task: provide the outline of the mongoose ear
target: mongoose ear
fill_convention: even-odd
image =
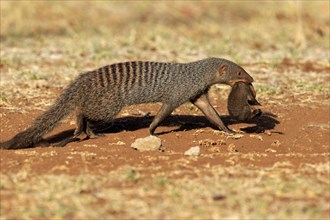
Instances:
[[[219,70],[219,72],[221,75],[226,73],[228,68],[227,65],[222,65]]]

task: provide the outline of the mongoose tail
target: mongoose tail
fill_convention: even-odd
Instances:
[[[0,149],[16,149],[31,148],[41,140],[43,135],[49,132],[54,128],[58,121],[59,121],[65,116],[69,114],[76,107],[79,95],[76,90],[77,86],[74,85],[67,88],[56,101],[50,109],[40,116],[35,120],[32,126],[14,136],[13,138],[7,141],[0,144]]]

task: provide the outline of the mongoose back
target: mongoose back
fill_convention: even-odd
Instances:
[[[153,135],[156,128],[173,110],[185,102],[190,101],[202,111],[208,119],[221,130],[232,133],[223,123],[219,115],[209,102],[207,94],[210,86],[217,83],[233,85],[237,82],[253,83],[253,79],[242,67],[228,60],[219,58],[209,58],[188,63],[168,63],[137,61],[118,63],[102,67],[93,71],[89,71],[81,74],[71,83],[57,99],[50,109],[40,116],[34,121],[33,125],[15,136],[11,139],[5,142],[0,144],[0,149],[16,149],[32,147],[42,140],[42,136],[51,131],[60,120],[71,112],[76,110],[77,114],[77,127],[74,133],[73,138],[77,137],[82,134],[86,134],[88,138],[95,136],[91,125],[97,122],[109,122],[124,107],[134,104],[160,102],[163,104],[161,108],[153,120],[149,128],[150,134]]]
[[[258,116],[262,113],[260,109],[257,109],[252,111],[250,107],[250,105],[260,105],[258,101],[256,99],[256,93],[252,84],[248,84],[239,82],[234,84],[228,98],[227,108],[230,115],[231,116],[236,119],[240,121],[246,121],[253,118]]]

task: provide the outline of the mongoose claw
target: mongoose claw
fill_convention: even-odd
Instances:
[[[234,135],[238,133],[232,130],[229,129],[225,131],[229,136],[233,136]]]
[[[95,139],[100,137],[104,137],[106,135],[102,133],[93,133],[87,136],[89,137],[87,138],[91,139]]]

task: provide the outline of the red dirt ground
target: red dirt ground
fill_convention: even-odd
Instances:
[[[64,147],[42,147],[20,150],[1,150],[1,165],[0,172],[5,173],[16,172],[23,169],[33,173],[65,173],[74,175],[86,172],[91,173],[101,173],[108,172],[124,165],[146,168],[152,172],[164,172],[168,170],[185,169],[193,171],[194,167],[206,167],[218,164],[229,166],[236,164],[247,166],[265,167],[272,166],[278,162],[288,164],[298,168],[305,163],[318,163],[328,161],[329,143],[329,106],[324,104],[322,100],[329,100],[325,95],[318,95],[314,104],[302,104],[297,101],[297,97],[292,96],[290,105],[271,103],[263,103],[262,110],[276,115],[276,118],[266,114],[250,123],[238,123],[224,115],[223,120],[230,128],[237,131],[246,130],[242,137],[236,139],[214,129],[201,113],[195,109],[191,109],[184,105],[179,108],[155,131],[163,142],[165,152],[139,152],[129,147],[136,138],[148,136],[148,126],[159,109],[160,104],[147,104],[128,107],[121,112],[110,128],[105,131],[106,136],[95,139],[91,139],[80,142],[71,143]],[[1,120],[1,141],[7,140],[17,133],[30,125],[36,116],[42,113],[41,111],[14,112],[3,108]],[[75,127],[73,114],[61,123],[45,138],[49,142],[59,141],[72,134]],[[213,99],[212,103],[222,115],[226,113],[226,101],[223,96],[221,99]],[[201,146],[201,155],[197,157],[187,157],[182,154],[192,146]],[[31,100],[17,100],[11,104],[19,106],[33,105]]]

